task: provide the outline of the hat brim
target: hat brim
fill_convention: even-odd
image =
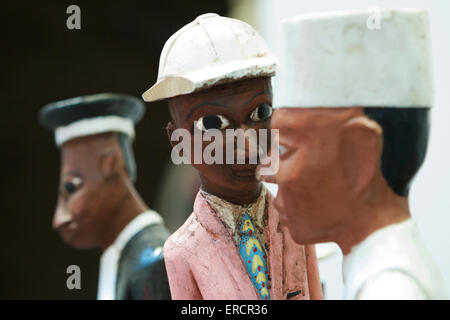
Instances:
[[[216,85],[227,82],[232,82],[247,78],[264,77],[269,77],[275,75],[277,62],[276,58],[272,56],[263,56],[249,59],[245,61],[236,61],[228,63],[224,65],[206,67],[200,70],[174,76],[167,76],[159,80],[149,89],[143,93],[142,97],[144,101],[151,102],[191,93],[209,88]]]

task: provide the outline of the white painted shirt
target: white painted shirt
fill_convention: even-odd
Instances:
[[[376,300],[381,299],[447,299],[447,293],[444,280],[441,274],[420,237],[418,227],[412,219],[408,219],[400,223],[391,225],[376,231],[360,243],[352,248],[350,253],[344,257],[343,265],[344,291],[344,299]]]
[[[260,194],[255,202],[247,205],[239,205],[227,201],[200,189],[200,191],[214,211],[217,212],[220,218],[230,230],[236,244],[238,245],[241,239],[241,235],[239,231],[243,216],[246,212],[251,217],[255,228],[255,234],[261,244],[265,245],[264,231],[266,224],[265,217],[266,219],[266,194],[267,190],[263,187]]]
[[[97,298],[99,300],[114,300],[116,292],[116,281],[118,265],[121,253],[123,249],[131,238],[144,228],[150,225],[163,222],[163,221],[159,214],[151,209],[140,214],[130,221],[120,233],[117,237],[113,244],[108,247],[103,253],[101,257]]]

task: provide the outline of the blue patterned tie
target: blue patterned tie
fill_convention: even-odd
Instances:
[[[266,259],[267,257],[263,247],[255,234],[255,229],[250,216],[246,212],[242,219],[240,226],[241,239],[239,245],[239,252],[245,264],[248,273],[262,300],[270,300],[270,294],[267,287],[268,281],[268,271]]]

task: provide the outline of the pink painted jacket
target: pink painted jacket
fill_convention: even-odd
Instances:
[[[224,224],[199,191],[195,200],[194,211],[182,226],[173,234],[169,238],[164,246],[164,255],[171,292],[172,299],[214,299],[259,300],[260,298],[247,272],[229,228]],[[265,238],[269,248],[267,254],[271,280],[271,299],[289,299],[293,300],[310,299],[322,299],[322,294],[314,246],[305,246],[296,244],[291,238],[289,234],[278,229],[279,221],[278,213],[272,206],[272,197],[268,191],[267,196],[268,206],[268,221],[265,231]]]

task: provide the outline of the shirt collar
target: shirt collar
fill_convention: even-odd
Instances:
[[[263,185],[259,196],[256,201],[250,204],[242,206],[242,205],[232,203],[206,192],[202,188],[200,191],[214,211],[218,213],[223,222],[229,227],[233,235],[237,234],[239,230],[239,225],[244,214],[248,213],[257,227],[264,229],[265,225],[264,219],[266,210],[266,190]]]
[[[121,252],[130,239],[140,231],[149,225],[163,222],[161,216],[156,212],[152,210],[147,210],[137,216],[127,224],[123,230],[121,231],[112,245],[117,251]]]

